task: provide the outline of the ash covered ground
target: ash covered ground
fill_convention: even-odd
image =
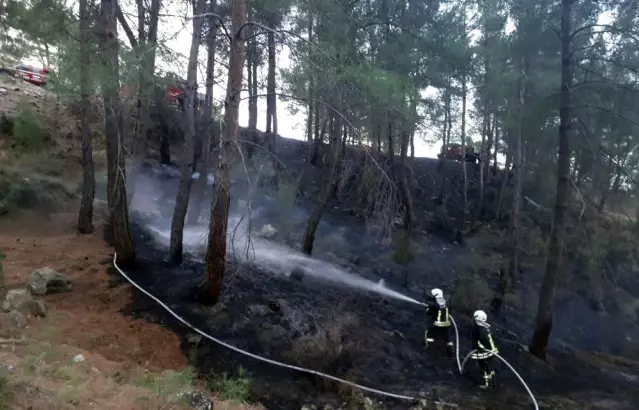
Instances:
[[[215,308],[203,308],[196,299],[198,285],[203,281],[204,266],[201,262],[202,227],[189,227],[185,233],[185,244],[191,256],[179,267],[163,262],[167,254],[164,241],[158,232],[168,229],[175,180],[159,180],[156,173],[147,173],[132,214],[134,236],[141,264],[130,274],[136,281],[197,327],[235,346],[266,357],[324,372],[375,388],[406,395],[421,395],[459,404],[460,408],[532,408],[527,395],[515,377],[503,366],[499,366],[499,384],[495,392],[479,393],[473,383],[476,371],[472,362],[469,366],[470,374],[462,377],[457,374],[454,359],[444,357],[443,351],[425,351],[423,347],[424,313],[420,306],[325,280],[308,274],[298,280],[255,263],[247,263],[241,249],[236,249],[239,261],[231,261],[222,300]],[[633,409],[639,401],[639,365],[633,361],[580,350],[590,344],[604,344],[614,330],[584,339],[570,324],[570,315],[557,315],[550,364],[541,363],[524,352],[533,319],[529,313],[508,309],[501,317],[491,319],[502,355],[519,371],[538,397],[542,408],[586,408]],[[318,230],[313,257],[375,282],[383,278],[388,287],[421,301],[425,287],[441,286],[447,295],[453,293],[460,263],[469,249],[432,237],[423,236],[414,262],[408,267],[408,285],[404,283],[404,270],[392,262],[392,250],[382,245],[361,220],[334,209],[324,216]],[[240,367],[246,369],[251,380],[253,399],[273,409],[298,409],[305,403],[340,405],[346,402],[358,409],[358,394],[349,388],[251,359],[197,337],[144,295],[136,291],[134,300],[126,313],[169,326],[182,335],[185,353],[201,374],[237,372]],[[292,252],[299,243],[309,208],[303,205],[285,206],[274,197],[259,195],[252,198],[252,225],[257,232],[266,224],[272,224],[278,231],[269,241]],[[456,310],[453,296],[452,311],[460,327],[462,359],[470,348],[468,314]],[[243,192],[233,192],[233,217],[237,220],[244,205],[238,200],[247,199]],[[406,402],[383,400],[387,408],[409,408]],[[122,281],[115,272],[114,279]]]

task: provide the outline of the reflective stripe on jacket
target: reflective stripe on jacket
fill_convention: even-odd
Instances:
[[[485,359],[493,356],[499,352],[495,344],[488,324],[475,322],[476,324],[473,329],[473,347],[476,351],[470,356],[474,359]]]
[[[449,310],[444,300],[440,298],[440,300],[429,303],[427,307],[427,313],[430,317],[434,326],[439,327],[447,327],[451,326],[449,314]]]

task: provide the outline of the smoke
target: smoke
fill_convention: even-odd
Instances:
[[[418,304],[416,300],[386,287],[383,279],[375,282],[349,272],[331,263],[308,256],[290,247],[260,236],[258,232],[251,232],[246,203],[238,200],[236,205],[230,210],[227,243],[227,250],[229,257],[240,263],[258,267],[260,272],[267,272],[272,275],[284,279],[298,278],[308,276],[325,283],[375,293],[392,298]],[[145,228],[159,247],[168,248],[170,241],[170,224],[177,186],[177,181],[169,176],[165,170],[155,168],[152,172],[136,175],[137,190],[131,207],[136,211],[147,215]],[[183,234],[183,249],[197,258],[202,258],[205,253],[208,230],[208,221],[200,221],[199,225],[185,227]],[[251,211],[251,216],[253,220],[263,214],[267,214],[268,208],[264,206]],[[278,206],[276,202],[269,206]]]

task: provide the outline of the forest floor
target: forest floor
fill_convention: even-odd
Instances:
[[[48,313],[44,318],[27,316],[27,325],[21,329],[14,326],[6,314],[2,314],[0,354],[0,409],[69,409],[73,408],[122,409],[185,409],[194,394],[208,397],[208,381],[199,380],[180,349],[180,340],[174,332],[155,324],[122,316],[121,311],[131,299],[131,287],[112,285],[107,269],[112,252],[103,240],[100,228],[91,236],[78,236],[74,230],[76,213],[64,212],[45,216],[37,212],[23,212],[0,221],[0,249],[6,254],[3,263],[5,279],[9,289],[25,287],[33,270],[47,266],[71,278],[73,291],[43,297]],[[242,390],[234,380],[217,383],[220,395],[244,400]],[[230,400],[215,400],[215,409],[241,410],[259,408]]]

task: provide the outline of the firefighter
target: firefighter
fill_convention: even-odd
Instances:
[[[483,383],[479,388],[486,389],[491,386],[492,379],[495,375],[495,371],[492,366],[492,362],[495,355],[499,353],[495,344],[491,333],[490,326],[487,322],[487,316],[485,312],[481,310],[474,311],[473,317],[475,324],[472,331],[473,348],[475,351],[471,354],[472,359],[476,360],[480,369],[483,374]]]
[[[429,344],[435,342],[435,338],[443,338],[446,344],[447,352],[448,357],[452,357],[453,353],[453,342],[450,340],[449,329],[451,325],[449,314],[449,309],[443,296],[443,291],[437,288],[431,289],[431,294],[427,301],[427,315],[429,316],[430,322],[429,326],[425,333],[425,345],[427,349]]]

